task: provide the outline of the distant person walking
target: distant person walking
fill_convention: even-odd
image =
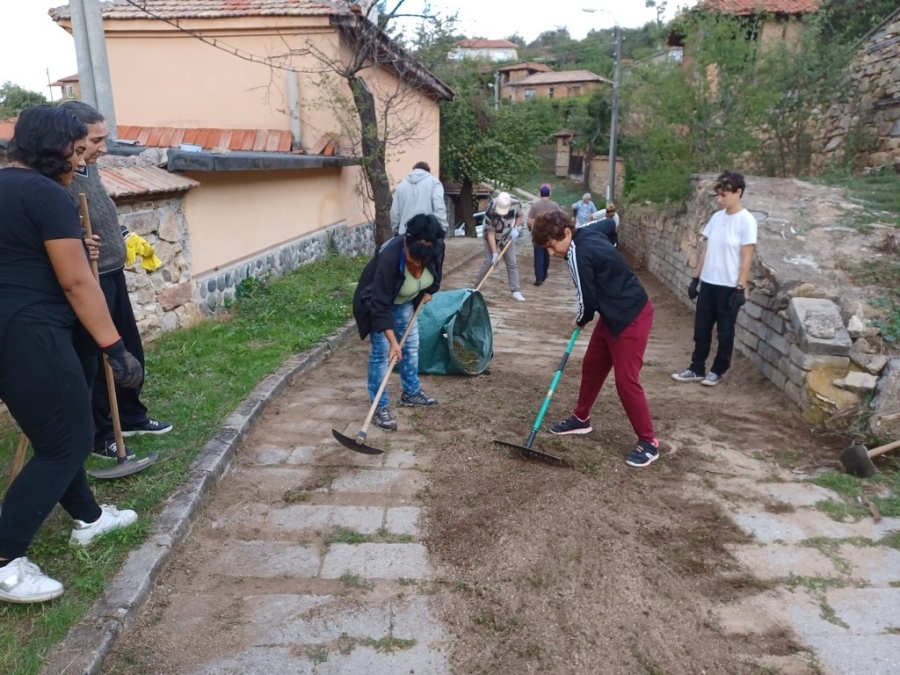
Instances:
[[[554,211],[561,210],[558,203],[550,199],[552,190],[550,186],[545,184],[540,187],[540,198],[531,204],[528,215],[527,224],[530,231],[532,229],[536,218],[540,215]],[[550,256],[544,247],[534,245],[534,264],[535,278],[534,285],[539,286],[547,279],[549,268]]]
[[[414,216],[418,214],[434,215],[446,234],[449,227],[447,218],[446,205],[444,201],[444,190],[441,182],[430,173],[430,167],[424,160],[415,164],[411,173],[399,184],[394,192],[390,211],[391,227],[394,235],[405,235],[407,222]]]
[[[723,208],[712,216],[702,233],[705,243],[698,259],[695,274],[688,288],[689,297],[697,300],[694,328],[694,348],[689,369],[672,375],[673,379],[683,382],[700,381],[701,385],[712,386],[718,385],[731,363],[737,317],[740,309],[746,302],[745,287],[749,277],[757,240],[758,225],[756,219],[741,203],[747,185],[742,174],[726,171],[716,179],[715,188],[718,202]],[[710,371],[706,373],[706,360],[711,352],[713,326],[717,327],[718,348]]]
[[[525,298],[520,291],[515,239],[519,237],[519,230],[522,221],[521,204],[513,206],[511,194],[501,191],[495,199],[491,201],[485,212],[483,229],[484,249],[484,263],[477,276],[475,283],[477,287],[491,268],[498,260],[502,249],[509,241],[509,246],[503,256],[507,271],[509,287],[514,300],[524,302]]]
[[[587,191],[583,196],[582,200],[573,204],[572,206],[576,229],[586,225],[590,222],[592,214],[596,212],[597,209],[591,198],[591,194]]]

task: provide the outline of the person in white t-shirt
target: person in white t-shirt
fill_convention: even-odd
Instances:
[[[702,385],[713,386],[718,384],[731,364],[735,335],[735,327],[739,310],[746,303],[745,288],[749,277],[757,240],[757,219],[741,204],[746,186],[743,174],[725,171],[716,180],[715,187],[718,203],[724,208],[713,215],[702,232],[705,244],[698,259],[695,274],[688,288],[689,297],[697,300],[694,331],[695,346],[688,370],[671,375],[674,379],[683,382],[700,381]],[[710,371],[706,373],[706,361],[711,351],[713,326],[717,328],[718,347]]]

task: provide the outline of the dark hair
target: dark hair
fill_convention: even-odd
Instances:
[[[746,189],[745,177],[740,173],[728,171],[725,171],[717,177],[714,187],[716,192],[723,191],[736,192],[740,189],[742,198]]]
[[[426,214],[416,214],[406,224],[405,242],[407,249],[412,257],[426,264],[432,261],[438,252],[437,247],[438,242],[446,236],[440,223],[434,215]]]
[[[426,171],[429,172],[431,171],[430,167],[427,162],[423,161],[418,161],[413,167],[414,171],[416,169],[421,169]]]
[[[572,229],[571,221],[568,215],[560,210],[555,210],[550,212],[541,214],[536,217],[532,227],[532,241],[534,246],[540,247],[544,247],[548,246],[551,240],[560,241],[566,237],[565,228]]]
[[[81,101],[73,100],[60,103],[59,108],[65,110],[74,116],[86,126],[98,123],[105,122],[104,116],[97,110],[91,106]]]
[[[20,114],[14,128],[14,133],[8,147],[9,159],[20,163],[55,181],[59,181],[61,175],[72,170],[70,159],[74,152],[73,144],[77,140],[85,137],[87,133],[85,126],[77,118],[67,111],[44,105],[24,109]]]

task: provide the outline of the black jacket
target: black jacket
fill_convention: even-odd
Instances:
[[[365,266],[355,290],[353,301],[353,313],[362,340],[370,333],[394,329],[392,306],[403,284],[406,259],[404,253],[405,249],[403,236],[396,236],[383,244],[377,253]],[[433,261],[427,266],[434,278],[433,284],[422,291],[415,300],[415,307],[419,304],[423,295],[436,293],[440,287],[445,248],[444,239],[439,239],[436,244],[438,251]]]
[[[637,278],[604,233],[598,228],[589,226],[574,230],[572,242],[567,255],[567,261],[580,298],[576,323],[582,327],[594,319],[594,312],[599,312],[602,319],[614,336],[618,336],[638,315],[646,304],[649,298]]]

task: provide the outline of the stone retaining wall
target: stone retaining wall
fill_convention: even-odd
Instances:
[[[879,332],[862,321],[860,308],[809,283],[792,282],[779,284],[777,271],[759,261],[760,248],[765,255],[765,243],[761,240],[746,303],[738,318],[735,347],[768,379],[802,410],[805,420],[812,425],[834,428],[844,427],[855,419],[863,402],[876,388],[879,374],[885,369],[889,359],[876,354],[870,343]],[[701,231],[718,206],[711,190],[712,180],[708,177],[694,177],[694,195],[685,205],[661,210],[655,206],[630,205],[619,233],[620,246],[634,259],[637,266],[647,269],[663,282],[689,307],[695,308],[686,291],[692,278],[702,243]],[[766,227],[769,215],[755,212],[762,232]],[[691,336],[685,335],[686,356],[692,347]],[[891,433],[888,429],[879,428],[877,434]]]
[[[854,159],[868,166],[880,166],[900,160],[900,12],[893,15],[884,25],[872,33],[862,45],[850,68],[847,89],[853,93],[845,101],[830,106],[818,121],[813,141],[813,165],[816,170],[824,170],[832,163]]]
[[[204,315],[210,315],[225,311],[229,303],[234,300],[237,287],[247,278],[263,279],[279,277],[296,269],[302,265],[323,259],[332,251],[342,256],[373,255],[374,251],[374,228],[372,224],[351,228],[343,223],[298,239],[193,280],[194,300]]]

